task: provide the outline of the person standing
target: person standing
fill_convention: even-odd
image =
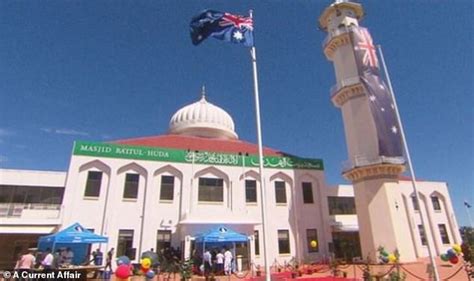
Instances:
[[[41,263],[42,267],[43,265],[44,271],[45,273],[49,273],[52,272],[53,267],[54,257],[52,253],[50,248],[47,248],[45,254],[45,256]]]
[[[112,266],[112,260],[114,253],[114,248],[111,248],[107,253],[106,261],[106,265],[105,266],[104,271],[107,271],[107,269],[110,269],[108,270],[113,271]]]
[[[72,265],[73,264],[74,254],[71,248],[69,246],[64,252],[63,258],[63,262],[68,265]]]
[[[31,250],[29,250],[27,254],[22,255],[17,264],[15,268],[15,269],[19,271],[20,279],[18,280],[28,280],[28,278],[23,278],[22,274],[24,273],[22,272],[26,272],[30,273],[34,267],[36,260],[36,259]]]
[[[209,250],[206,250],[203,255],[204,271],[204,273],[206,277],[206,280],[209,275],[211,271],[212,267],[212,256]]]
[[[224,254],[222,253],[224,250],[220,251],[222,252],[217,253],[216,258],[216,259],[217,267],[216,265],[217,274],[223,274],[224,268]]]
[[[224,267],[225,275],[231,275],[232,271],[232,262],[233,256],[231,252],[227,249],[224,254]]]

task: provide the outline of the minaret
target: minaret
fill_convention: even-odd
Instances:
[[[400,252],[400,261],[414,261],[416,256],[404,204],[398,185],[398,177],[405,169],[399,129],[390,95],[382,79],[375,48],[367,30],[359,26],[359,21],[365,16],[361,4],[340,0],[327,7],[319,18],[320,28],[328,33],[323,45],[324,53],[328,60],[333,62],[337,82],[331,89],[331,101],[342,113],[349,160],[345,163],[342,173],[344,177],[353,182],[359,229],[359,233],[363,258],[369,257],[373,262],[377,261],[377,247],[382,246],[391,253],[396,249]]]

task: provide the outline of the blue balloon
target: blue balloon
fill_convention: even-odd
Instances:
[[[151,279],[153,279],[155,276],[155,272],[152,270],[148,270],[146,273],[146,278]]]
[[[116,262],[117,264],[117,266],[119,266],[123,264],[126,265],[130,265],[130,259],[126,256],[121,256],[119,257],[118,257]]]
[[[381,261],[384,263],[388,263],[389,259],[388,261],[388,257],[382,256],[380,256]]]
[[[449,249],[446,254],[449,258],[450,259],[455,256],[456,256],[456,254],[454,250],[453,249]]]

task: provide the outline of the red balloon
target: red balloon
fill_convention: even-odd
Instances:
[[[456,264],[459,262],[459,258],[456,256],[452,256],[454,257],[451,257],[449,261],[451,262],[449,263]]]
[[[150,269],[151,268],[145,268],[142,266],[141,265],[141,270],[143,273],[147,273]]]
[[[124,279],[128,278],[130,275],[130,267],[127,265],[123,264],[119,266],[118,266],[115,272],[115,275],[117,278]]]

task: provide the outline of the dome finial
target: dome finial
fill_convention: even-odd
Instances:
[[[206,93],[205,86],[203,83],[201,90],[201,100],[206,100]]]

